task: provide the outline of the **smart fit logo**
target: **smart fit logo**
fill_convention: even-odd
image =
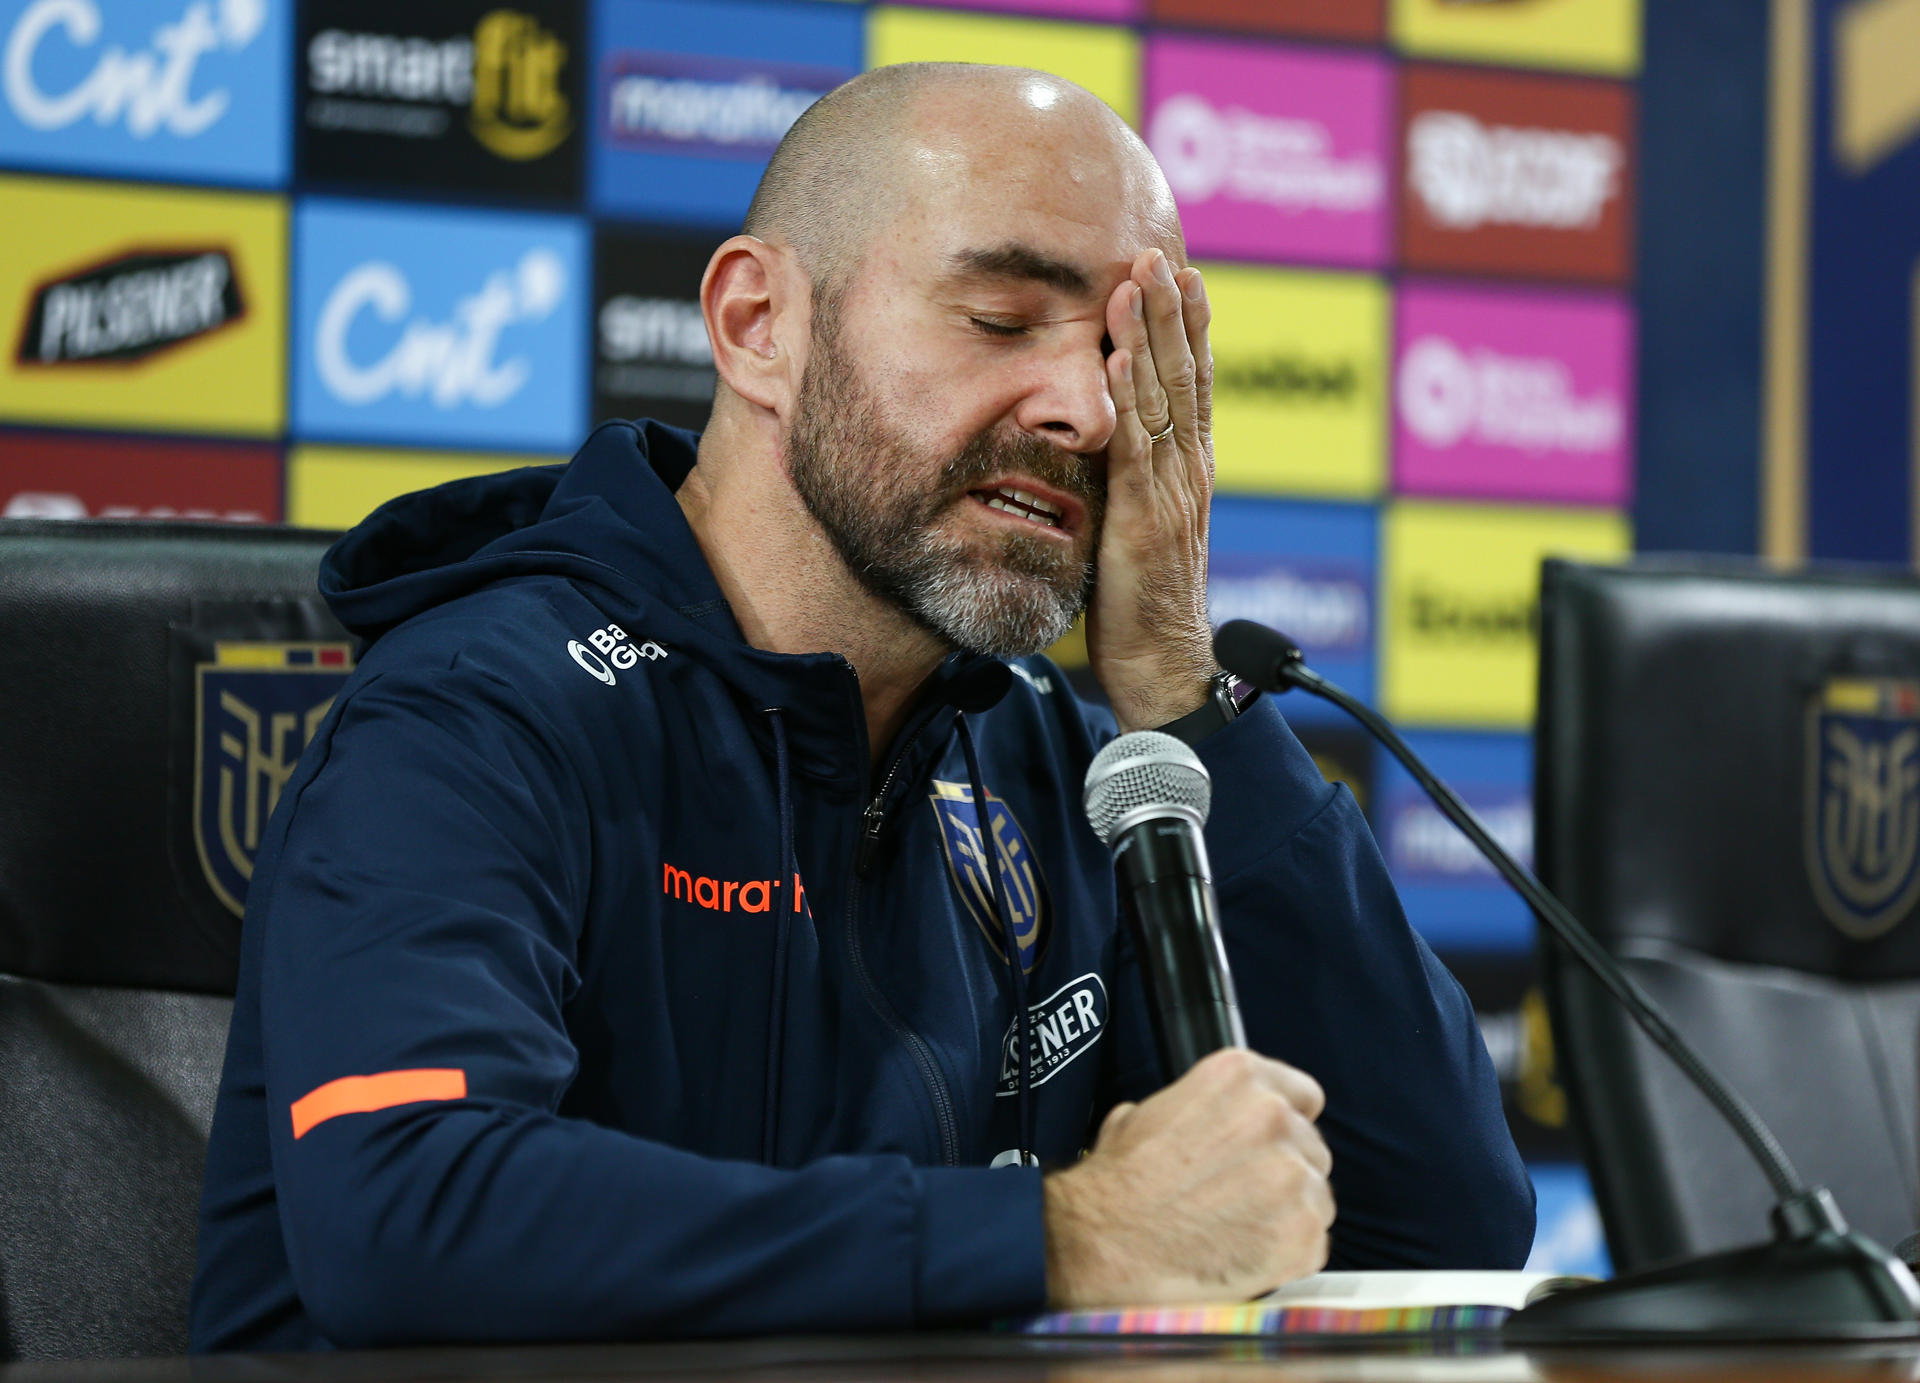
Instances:
[[[670,864],[663,864],[663,893],[677,901],[687,902],[708,910],[727,912],[738,910],[750,913],[769,913],[779,899],[782,880],[721,880],[693,874]],[[810,918],[803,881],[797,873],[792,880],[799,910]]]

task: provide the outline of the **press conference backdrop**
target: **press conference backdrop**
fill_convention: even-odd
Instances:
[[[1520,857],[1528,856],[1535,568],[1547,551],[1602,559],[1631,549],[1636,393],[1634,267],[1640,0],[958,0],[936,7],[769,0],[0,0],[0,505],[11,515],[186,517],[346,526],[390,495],[465,474],[564,457],[598,418],[644,415],[700,426],[715,380],[696,297],[707,252],[737,226],[767,155],[811,100],[866,67],[927,57],[1032,64],[1081,81],[1137,125],[1166,168],[1216,307],[1218,486],[1212,583],[1216,618],[1253,617],[1291,630],[1322,669],[1417,731],[1413,738]],[[1541,1194],[1540,1266],[1603,1269],[1601,1233],[1567,1134],[1530,961],[1531,921],[1416,792],[1356,734],[1309,703],[1287,708],[1329,774],[1347,781],[1367,808],[1414,920],[1470,987]]]

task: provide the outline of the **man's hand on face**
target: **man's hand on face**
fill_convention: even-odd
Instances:
[[[1159,727],[1199,708],[1215,670],[1206,603],[1208,515],[1214,468],[1211,427],[1212,358],[1208,338],[1210,311],[1199,271],[1189,266],[1176,275],[1164,252],[1153,250],[1141,254],[1107,303],[1106,326],[1114,348],[1105,365],[1117,421],[1108,450],[1107,501],[1095,589],[1086,620],[1091,670],[1107,694],[1122,732]]]
[[[1073,1168],[1050,1175],[1044,1183],[1049,1303],[1057,1309],[1244,1300],[1323,1267],[1335,1208],[1328,1180],[1331,1156],[1315,1124],[1325,1097],[1311,1076],[1241,1048],[1209,1055],[1177,1081],[1137,1105],[1118,1105],[1108,1117],[1091,1152]]]

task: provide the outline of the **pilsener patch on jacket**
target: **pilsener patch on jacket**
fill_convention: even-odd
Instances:
[[[971,787],[964,783],[933,780],[931,796],[952,880],[959,896],[1000,960],[1006,958]],[[1043,954],[1051,923],[1051,907],[1045,883],[1026,834],[1007,806],[988,790],[987,803],[996,858],[1010,909],[1022,970],[1030,973]]]
[[[1104,983],[1098,973],[1090,972],[1067,983],[1052,994],[1030,1006],[1029,1089],[1043,1084],[1098,1041],[1107,1022],[1108,1000]],[[995,1096],[1014,1096],[1020,1091],[1016,1050],[1019,1025],[1017,1018],[1011,1022],[1001,1041],[1001,1067]]]

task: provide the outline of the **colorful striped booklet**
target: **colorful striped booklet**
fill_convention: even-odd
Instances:
[[[1446,1334],[1495,1330],[1514,1312],[1552,1292],[1592,1280],[1538,1272],[1496,1271],[1325,1272],[1287,1285],[1247,1303],[1056,1312],[1006,1323],[1005,1328],[1030,1335],[1158,1334],[1163,1335],[1301,1335]]]

